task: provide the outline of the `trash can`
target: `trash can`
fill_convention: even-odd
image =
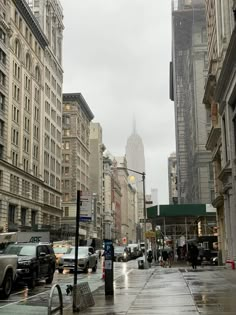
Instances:
[[[136,261],[138,261],[138,269],[144,269],[144,259],[142,258],[140,258]]]

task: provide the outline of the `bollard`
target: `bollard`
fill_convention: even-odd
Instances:
[[[27,299],[28,297],[28,288],[26,285],[24,288],[24,293],[23,291],[24,297],[24,299]]]

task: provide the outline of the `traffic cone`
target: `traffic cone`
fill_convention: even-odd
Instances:
[[[105,260],[103,260],[102,265],[102,280],[105,280]]]

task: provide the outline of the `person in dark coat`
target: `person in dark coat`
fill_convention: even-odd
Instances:
[[[192,268],[195,269],[197,268],[197,264],[198,254],[199,252],[197,246],[195,244],[191,244],[189,248],[189,253],[190,261],[192,265]]]
[[[163,250],[162,253],[163,267],[167,267],[166,266],[168,259],[168,252],[165,250]]]
[[[147,260],[149,264],[149,267],[151,267],[151,265],[153,258],[152,250],[150,250],[148,251]]]

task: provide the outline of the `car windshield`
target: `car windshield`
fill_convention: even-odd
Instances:
[[[65,254],[69,252],[70,248],[68,247],[54,247],[53,250],[54,248],[54,253],[57,254]]]
[[[35,256],[36,252],[36,248],[35,246],[27,245],[9,245],[6,249],[4,253],[7,254],[13,254],[19,256]]]
[[[78,255],[82,256],[87,255],[88,255],[88,248],[86,247],[79,247],[78,250]],[[75,247],[71,247],[68,251],[67,253],[71,254],[72,255],[76,254],[75,253]]]
[[[124,248],[122,247],[115,247],[114,249],[115,253],[123,253],[124,252]]]

